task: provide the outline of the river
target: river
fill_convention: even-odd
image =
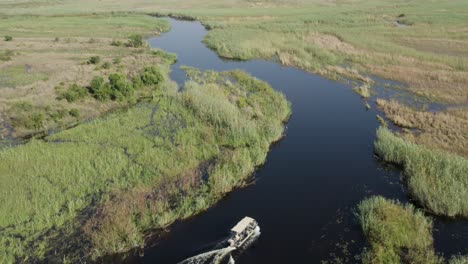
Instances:
[[[244,188],[235,190],[208,210],[185,221],[175,223],[168,234],[157,240],[156,244],[145,249],[144,255],[136,260],[141,263],[176,263],[188,257],[208,251],[219,241],[226,237],[230,229],[244,216],[255,217],[261,228],[261,235],[255,243],[236,258],[236,263],[318,263],[339,257],[350,263],[360,262],[353,257],[366,245],[354,212],[357,204],[369,195],[381,195],[407,202],[408,198],[400,179],[401,171],[379,161],[373,154],[373,143],[377,126],[375,105],[369,101],[373,108],[367,111],[361,100],[348,85],[330,80],[292,67],[285,67],[273,62],[260,60],[244,61],[223,60],[201,42],[207,31],[200,23],[169,19],[172,27],[171,31],[148,40],[151,47],[158,48],[178,54],[178,62],[172,66],[171,78],[182,85],[186,78],[179,67],[183,65],[219,71],[241,69],[267,82],[274,88],[284,93],[292,105],[292,115],[287,125],[284,139],[273,146],[266,162],[254,175],[254,183]],[[434,229],[435,247],[439,253],[447,255],[459,252],[468,253],[468,226],[466,222],[436,219]]]

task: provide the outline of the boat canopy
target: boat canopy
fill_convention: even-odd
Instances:
[[[241,221],[237,223],[237,225],[232,228],[231,231],[236,233],[240,233],[244,231],[251,223],[255,223],[255,220],[252,218],[248,217],[244,217]]]

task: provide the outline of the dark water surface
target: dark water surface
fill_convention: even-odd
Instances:
[[[378,125],[374,108],[366,112],[359,96],[353,93],[351,87],[290,67],[284,67],[276,63],[257,60],[244,62],[222,60],[201,42],[207,32],[200,23],[170,20],[172,28],[170,32],[149,40],[150,46],[178,54],[178,63],[173,65],[171,77],[182,85],[186,75],[178,68],[182,65],[219,71],[235,69],[241,69],[267,82],[274,88],[284,93],[292,105],[292,116],[288,123],[285,138],[273,146],[265,165],[255,173],[256,182],[248,187],[236,190],[208,210],[188,220],[174,224],[170,232],[155,245],[145,250],[144,255],[138,262],[147,263],[176,263],[186,258],[209,250],[216,242],[225,237],[229,230],[244,216],[251,216],[257,220],[261,228],[261,235],[256,243],[236,259],[236,263],[318,263],[322,260],[330,260],[337,256],[347,258],[349,263],[361,262],[353,258],[366,244],[353,211],[359,201],[368,196],[377,194],[407,202],[408,198],[400,182],[400,171],[381,163],[373,154],[373,143]],[[467,253],[468,243],[468,228],[466,222],[437,220],[435,224],[435,246],[438,251],[447,255],[458,252]]]

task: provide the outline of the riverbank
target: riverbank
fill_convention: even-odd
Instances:
[[[189,74],[191,79],[179,93],[177,87],[167,82],[154,92],[154,100],[56,134],[48,137],[43,141],[33,141],[22,146],[7,149],[0,152],[0,168],[4,203],[1,207],[2,242],[0,248],[4,261],[43,260],[46,256],[48,261],[61,260],[75,262],[79,260],[86,260],[143,246],[149,230],[164,228],[177,219],[183,219],[205,209],[233,188],[242,184],[255,168],[264,162],[271,143],[282,137],[283,125],[290,113],[288,104],[284,97],[266,84],[239,71],[222,73],[210,72],[204,73],[192,70]]]

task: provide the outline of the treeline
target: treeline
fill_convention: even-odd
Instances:
[[[89,96],[91,96],[97,100],[105,102],[109,100],[120,101],[130,100],[134,99],[134,92],[146,86],[150,86],[157,89],[164,80],[164,76],[158,68],[154,66],[145,67],[141,74],[134,76],[130,81],[123,73],[113,73],[107,76],[107,80],[100,76],[94,77],[88,87],[83,87],[73,83],[61,96],[69,102],[74,102]]]

